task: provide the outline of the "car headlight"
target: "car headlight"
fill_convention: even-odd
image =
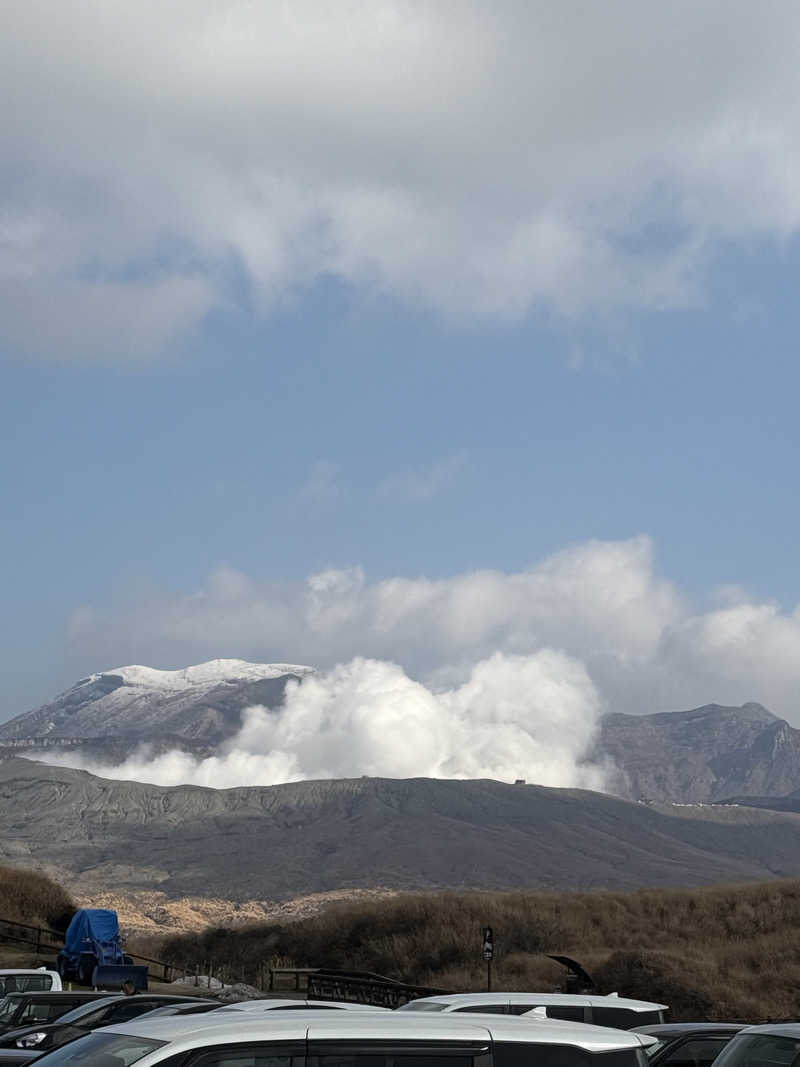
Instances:
[[[40,1044],[47,1036],[46,1032],[35,1032],[18,1039],[16,1042],[17,1047],[22,1048],[34,1048]]]

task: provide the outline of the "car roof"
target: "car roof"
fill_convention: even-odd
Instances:
[[[748,1025],[743,1023],[719,1022],[677,1022],[672,1023],[638,1026],[633,1029],[637,1032],[652,1035],[659,1038],[673,1036],[678,1036],[689,1033],[701,1034],[706,1033],[737,1032]]]
[[[515,1017],[458,1017],[450,1014],[431,1016],[412,1016],[394,1013],[308,1012],[295,1011],[266,1016],[241,1013],[237,1019],[222,1023],[216,1013],[195,1017],[174,1017],[138,1021],[105,1028],[102,1033],[116,1033],[168,1042],[171,1047],[158,1052],[171,1055],[200,1046],[270,1040],[287,1042],[343,1039],[386,1041],[411,1038],[429,1041],[466,1041],[485,1042],[493,1039],[535,1044],[540,1043],[570,1045],[592,1052],[603,1052],[629,1048],[641,1048],[646,1041],[644,1036],[611,1028],[552,1020],[536,1022]],[[153,1053],[141,1060],[141,1067],[147,1067],[151,1055],[155,1063],[164,1056]]]
[[[58,976],[58,972],[54,970],[45,968],[9,968],[5,969],[0,969],[0,977],[6,976],[23,975],[43,975]]]
[[[102,1010],[105,1006],[117,1003],[121,1000],[130,999],[121,994],[112,994],[77,1006],[69,1012],[53,1021],[54,1024],[65,1024],[97,1010]],[[208,998],[198,998],[173,995],[144,993],[136,995],[137,1002],[153,1003],[163,1006],[175,1003],[201,1003],[208,1002]]]
[[[48,1001],[53,1000],[66,1000],[80,998],[98,1000],[114,995],[106,991],[99,992],[78,990],[74,991],[56,990],[39,990],[37,991],[12,991],[4,995],[3,999],[30,1000],[44,999]]]
[[[668,1006],[663,1004],[619,997],[615,994],[605,995],[584,995],[549,993],[531,992],[474,993],[448,994],[419,998],[423,1002],[450,1004],[482,1004],[523,1003],[533,1000],[542,1005],[567,1005],[616,1007],[641,1012],[659,1010],[667,1010]]]
[[[773,1034],[779,1036],[785,1036],[794,1039],[800,1040],[800,1023],[792,1022],[785,1023],[777,1023],[747,1026],[738,1032],[741,1034],[749,1034],[754,1033]]]
[[[323,1000],[316,1000],[277,998],[264,998],[254,1000],[233,1002],[220,1005],[220,1010],[252,1011],[275,1010],[286,1009],[299,1010],[298,1005],[311,1010],[324,1008],[363,1011],[369,1012],[376,1011],[383,1012],[391,1010],[380,1006],[356,1004],[352,1002],[342,1002]]]

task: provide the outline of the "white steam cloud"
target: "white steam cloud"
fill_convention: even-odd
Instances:
[[[217,755],[199,760],[177,750],[153,758],[145,748],[118,766],[106,766],[68,756],[47,758],[51,762],[80,767],[107,778],[139,780],[164,785],[188,783],[219,788],[273,784],[295,780],[360,776],[524,779],[544,785],[603,788],[604,774],[600,767],[581,763],[593,739],[600,711],[600,701],[583,665],[562,653],[546,649],[530,656],[494,655],[474,666],[467,681],[460,687],[436,693],[408,677],[401,667],[391,663],[360,658],[288,686],[284,705],[276,711],[254,706],[244,712],[242,729]]]

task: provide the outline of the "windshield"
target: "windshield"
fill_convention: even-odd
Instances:
[[[757,1034],[743,1034],[733,1038],[726,1046],[714,1062],[716,1067],[793,1067],[800,1055],[800,1039],[773,1033],[761,1033]]]
[[[35,1061],[50,1067],[128,1067],[146,1055],[166,1043],[143,1037],[97,1032],[86,1035],[45,1055]]]

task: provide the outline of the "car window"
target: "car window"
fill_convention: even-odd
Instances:
[[[743,1034],[732,1039],[721,1052],[716,1062],[716,1067],[793,1067],[800,1059],[800,1040],[777,1034],[762,1034]]]
[[[152,1039],[98,1032],[88,1034],[48,1053],[36,1060],[37,1064],[43,1064],[47,1067],[128,1067],[157,1048],[163,1046],[164,1042]]]
[[[25,1006],[19,1018],[20,1025],[25,1025],[32,1022],[44,1022],[53,1019],[66,1012],[73,1005],[64,1005],[60,1003],[32,1001]]]
[[[136,997],[129,997],[119,1001],[108,1008],[108,1025],[114,1025],[137,1017],[160,1006],[160,1002],[147,1001]]]
[[[673,1067],[709,1067],[729,1041],[728,1037],[710,1037],[706,1038],[694,1038],[680,1043],[663,1057],[660,1064],[669,1064]]]
[[[585,1021],[585,1008],[581,1005],[546,1005],[545,1010],[547,1018],[581,1022]],[[521,1015],[542,1006],[533,1002],[523,1004],[511,1004],[510,1013],[514,1015]]]
[[[601,1053],[594,1053],[569,1045],[559,1045],[501,1042],[495,1041],[493,1048],[494,1067],[641,1067],[644,1057],[640,1058],[638,1050],[633,1048]]]
[[[464,1006],[454,1009],[457,1013],[469,1012],[467,1013],[496,1014],[504,1014],[508,1013],[508,1006],[505,1002],[500,1004],[480,1004]]]
[[[11,995],[4,998],[0,1003],[0,1024],[11,1022],[15,1017],[23,1002],[20,996]]]
[[[640,1012],[625,1008],[594,1005],[591,1009],[591,1021],[596,1025],[627,1029],[637,1026],[654,1025],[662,1022],[662,1015],[660,1011]]]
[[[414,1000],[403,1005],[397,1010],[404,1011],[435,1012],[444,1011],[447,1005],[439,1002],[433,1002],[422,1000]]]
[[[90,1012],[80,1014],[73,1020],[84,1028],[95,1028],[104,1024],[109,1017],[110,1006],[106,1006]]]
[[[187,1067],[305,1067],[305,1046],[279,1046],[273,1043],[248,1045],[220,1046],[198,1051],[187,1061]]]
[[[21,992],[44,991],[49,990],[52,986],[52,977],[43,973],[42,975],[14,975],[0,976],[0,995],[12,992]]]

